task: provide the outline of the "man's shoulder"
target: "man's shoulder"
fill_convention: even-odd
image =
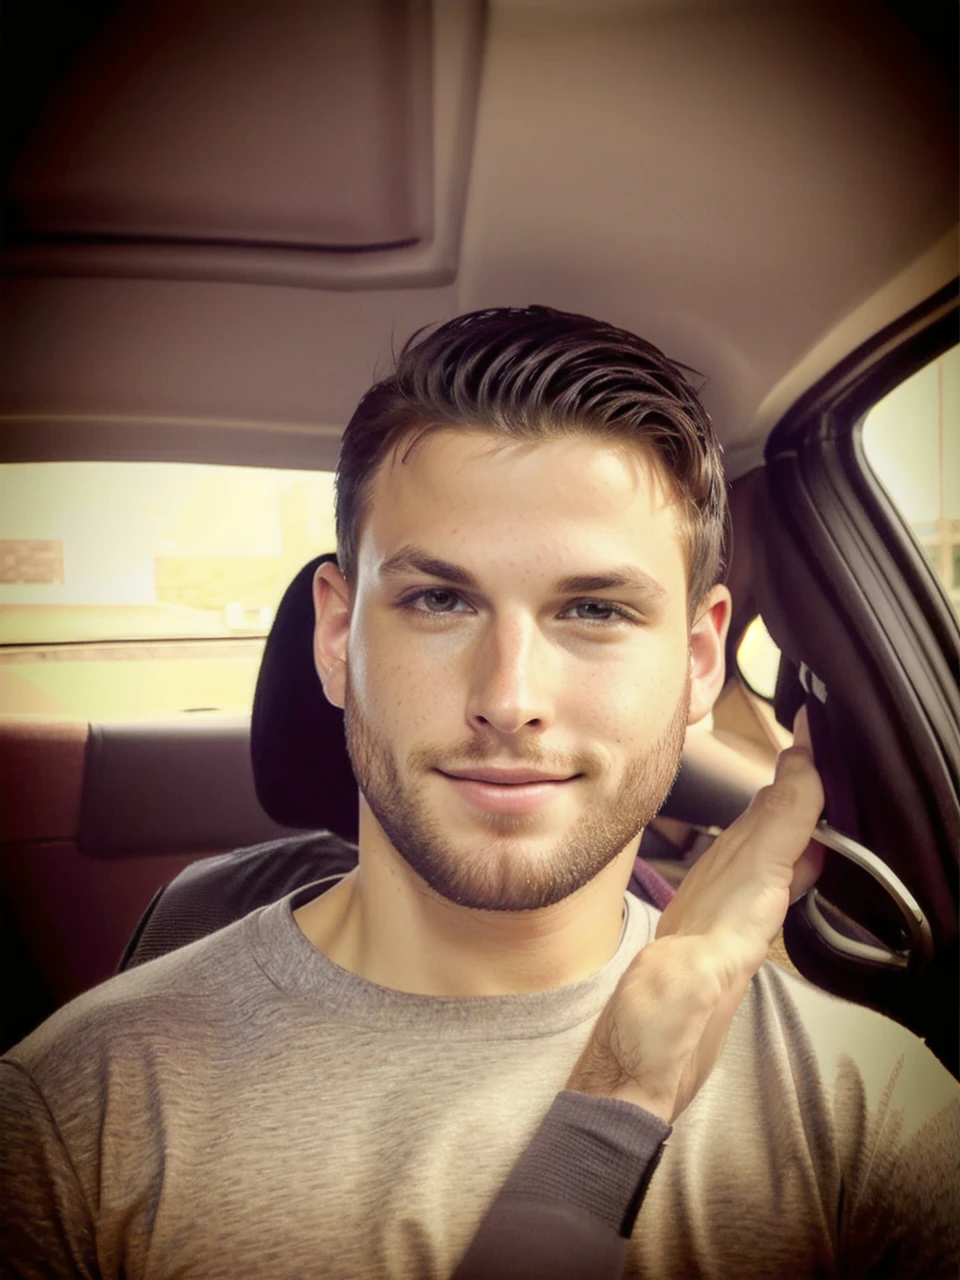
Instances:
[[[778,1011],[780,1026],[787,1026],[792,1019],[812,1033],[825,1034],[830,1041],[838,1037],[841,1044],[849,1040],[859,1041],[865,1036],[874,1044],[878,1038],[899,1050],[907,1046],[925,1048],[923,1042],[907,1028],[875,1010],[825,990],[794,970],[769,959],[760,969],[753,980],[754,999]]]
[[[259,973],[245,936],[249,921],[241,920],[219,931],[148,962],[114,976],[65,1004],[0,1060],[17,1065],[40,1085],[45,1074],[70,1072],[70,1062],[91,1066],[128,1045],[162,1044],[165,1039],[181,1038],[184,1027],[196,1022],[208,1022],[216,1007],[223,1007],[238,984],[248,985]]]
[[[889,1016],[825,991],[800,975],[768,961],[754,978],[745,1021],[757,1049],[763,1056],[779,1052],[795,1077],[817,1077],[831,1094],[857,1095],[864,1105],[888,1105],[922,1098],[925,1110],[960,1106],[960,1085],[918,1036]]]

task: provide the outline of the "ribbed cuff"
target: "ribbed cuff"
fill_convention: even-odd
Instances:
[[[565,1202],[576,1206],[607,1224],[623,1236],[630,1235],[647,1186],[657,1166],[671,1127],[658,1117],[627,1101],[592,1096],[568,1090],[557,1095],[538,1131],[505,1182],[501,1195]]]

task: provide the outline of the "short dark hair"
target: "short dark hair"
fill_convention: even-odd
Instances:
[[[593,319],[540,306],[480,310],[413,334],[401,350],[393,373],[376,383],[362,398],[343,434],[336,478],[336,524],[339,567],[350,585],[355,579],[359,535],[376,473],[389,452],[409,435],[413,437],[403,459],[426,432],[457,427],[480,430],[526,443],[585,434],[635,443],[657,462],[683,505],[688,572],[688,603],[691,612],[722,575],[727,506],[721,451],[705,409],[686,375],[694,373],[636,335]]]

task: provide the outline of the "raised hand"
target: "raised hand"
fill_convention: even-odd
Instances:
[[[660,919],[655,941],[642,949],[621,978],[567,1084],[568,1089],[631,1101],[672,1123],[695,1096],[718,1058],[737,1007],[781,926],[789,905],[811,887],[822,869],[824,849],[810,839],[823,806],[823,790],[810,753],[805,711],[800,712],[794,725],[795,745],[781,754],[773,783],[759,791],[748,809],[695,864]]]

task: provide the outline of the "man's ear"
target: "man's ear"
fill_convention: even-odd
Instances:
[[[698,605],[690,634],[690,707],[687,724],[695,724],[708,714],[721,691],[725,680],[725,644],[730,621],[732,605],[729,589],[719,583],[707,593]]]
[[[350,590],[337,564],[326,562],[318,567],[313,580],[313,593],[315,616],[314,647],[314,662],[326,696],[329,702],[342,709],[345,703],[347,644],[350,618]]]

